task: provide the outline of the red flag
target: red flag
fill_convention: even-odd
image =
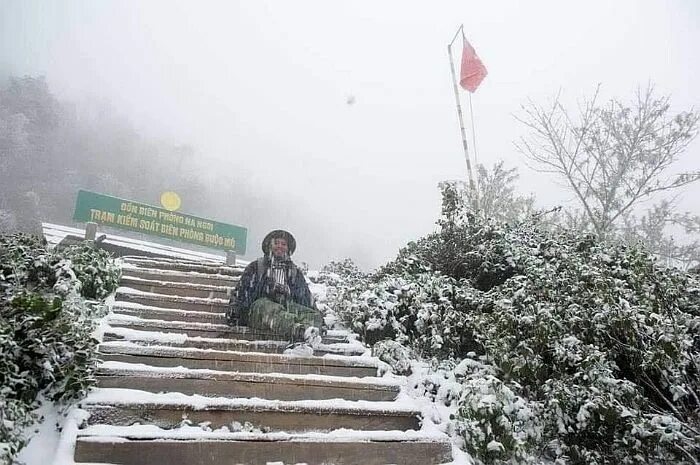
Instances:
[[[466,90],[473,93],[475,91],[487,74],[487,70],[477,55],[474,49],[468,41],[464,37],[463,44],[463,52],[459,85]]]

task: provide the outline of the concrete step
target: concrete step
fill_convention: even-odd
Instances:
[[[283,338],[252,331],[246,326],[232,326],[222,323],[213,323],[193,321],[183,321],[179,319],[162,319],[152,318],[148,316],[155,316],[159,313],[151,313],[150,309],[143,310],[146,317],[140,317],[116,312],[107,317],[106,322],[113,327],[122,327],[148,331],[156,331],[166,333],[180,333],[192,337],[220,338],[235,339],[258,340],[264,339],[271,340],[283,340]],[[179,315],[200,315],[207,312],[187,312],[172,310]],[[218,318],[223,313],[215,313],[211,312],[214,318]],[[166,313],[168,309],[159,309],[154,312]],[[118,308],[119,312],[124,309]],[[138,312],[139,308],[133,309]],[[127,312],[131,307],[127,307]]]
[[[222,266],[224,265],[225,257],[221,256],[217,259],[194,258],[190,257],[190,258],[175,256],[170,257],[162,256],[127,255],[121,257],[123,262],[134,263],[132,262],[152,261],[170,263],[174,262],[181,263],[189,263],[199,265]]]
[[[192,272],[187,272],[146,268],[141,268],[128,264],[122,264],[122,278],[127,277],[174,282],[180,282],[194,284],[199,284],[234,287],[238,281],[239,276]]]
[[[193,426],[207,422],[212,429],[231,426],[232,422],[249,423],[255,428],[265,431],[282,431],[293,433],[312,431],[325,432],[340,429],[369,430],[373,431],[386,430],[418,430],[420,426],[420,412],[409,408],[397,406],[395,402],[354,402],[337,399],[322,401],[285,401],[254,399],[206,398],[199,396],[188,396],[181,394],[156,394],[126,389],[94,389],[79,406],[90,413],[88,424],[108,424],[118,426],[129,426],[137,423],[155,425],[161,428],[177,428],[186,418]]]
[[[128,341],[141,345],[165,345],[170,347],[193,348],[240,351],[248,352],[281,353],[287,348],[288,343],[284,341],[266,340],[243,340],[219,338],[191,337],[176,333],[164,333],[153,331],[143,331],[130,328],[109,326],[104,330],[103,341]],[[335,355],[356,356],[362,355],[366,351],[364,347],[355,343],[333,343],[329,344],[323,344],[314,351],[314,355],[322,356],[331,354]]]
[[[232,281],[230,286],[225,286],[205,284],[193,284],[185,282],[180,282],[160,280],[146,279],[130,276],[122,276],[120,282],[120,286],[138,290],[144,292],[185,297],[214,298],[229,299],[234,286]]]
[[[358,465],[383,465],[390,464],[413,465],[436,465],[452,461],[451,446],[446,437],[435,437],[404,432],[358,432],[350,431],[344,436],[334,433],[311,433],[299,434],[277,433],[210,433],[203,435],[186,431],[180,434],[171,430],[145,431],[138,427],[104,427],[97,425],[80,432],[76,443],[75,462],[105,463],[125,465],[141,465],[166,464],[171,465],[256,464]]]
[[[201,347],[208,344],[212,348],[219,348],[231,343],[238,344],[243,340],[264,342],[269,347],[276,346],[275,352],[283,352],[289,341],[276,339],[274,335],[252,332],[246,327],[230,327],[226,325],[149,319],[143,319],[126,315],[111,315],[106,321],[109,325],[105,332],[105,340],[129,337],[140,334],[151,341],[181,341],[185,344],[194,344],[201,340],[203,345],[186,345],[190,347]],[[338,342],[337,338],[327,337],[315,350],[315,355],[333,354],[342,355],[362,355],[366,350],[362,344],[356,341]]]
[[[115,303],[124,302],[135,303],[143,305],[182,310],[218,312],[224,313],[228,306],[228,299],[213,298],[183,297],[175,295],[167,295],[136,291],[127,288],[121,287],[117,289],[115,296]]]
[[[225,331],[230,335],[235,335],[235,339],[242,339],[287,340],[281,336],[265,332],[252,330],[245,326],[229,326],[224,313],[190,311],[173,309],[169,309],[122,302],[117,302],[112,308],[112,317],[108,320],[117,324],[122,321],[137,322],[144,324],[149,323],[141,320],[160,320],[160,323],[151,321],[161,329],[166,328],[179,329],[177,330],[192,329],[201,332],[210,330],[218,334]],[[348,342],[347,336],[338,336],[331,333],[324,336],[322,341],[326,344],[341,343]]]
[[[244,267],[238,266],[235,267],[216,264],[183,260],[171,260],[160,258],[156,259],[152,258],[123,257],[123,263],[141,268],[147,268],[163,270],[201,273],[215,275],[237,276],[243,273]]]
[[[128,342],[105,342],[99,346],[100,358],[105,361],[111,361],[142,364],[159,367],[183,367],[193,369],[202,369],[243,372],[268,373],[308,374],[351,377],[375,377],[378,373],[378,365],[375,360],[363,357],[329,356],[322,357],[286,355],[236,351],[224,351],[208,349],[190,349],[164,346],[144,346]]]
[[[227,322],[225,313],[180,310],[174,309],[143,306],[139,304],[132,304],[124,302],[116,302],[112,308],[113,315],[126,315],[142,319],[146,319],[195,323],[209,323],[221,325],[227,325]]]
[[[98,366],[97,377],[97,386],[101,388],[117,388],[134,389],[152,392],[175,392],[208,396],[219,396],[289,400],[343,399],[350,400],[389,401],[394,400],[398,394],[400,387],[396,382],[385,378],[357,378],[317,375],[298,375],[274,373],[246,373],[180,368],[166,368],[117,362],[105,362]]]
[[[192,337],[176,333],[165,333],[154,331],[137,330],[127,327],[119,327],[109,326],[104,330],[103,341],[127,341],[144,346],[153,345],[163,345],[171,347],[242,351],[269,353],[282,353],[288,345],[285,341],[263,340],[251,340],[216,338]]]

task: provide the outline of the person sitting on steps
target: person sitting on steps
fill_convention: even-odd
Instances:
[[[292,261],[290,257],[296,249],[296,241],[289,232],[282,230],[274,230],[265,237],[262,243],[263,256],[249,263],[241,277],[230,302],[227,318],[230,325],[246,325],[251,329],[270,332],[288,339],[293,343],[301,341],[318,342],[323,321],[322,315],[315,307],[312,296],[302,271]]]

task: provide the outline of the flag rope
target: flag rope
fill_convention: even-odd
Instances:
[[[469,153],[466,132],[464,124],[455,70],[454,62],[451,50],[452,46],[460,31],[461,31],[464,39],[463,25],[460,26],[452,40],[447,46],[455,96],[458,118],[467,168],[469,185],[469,189],[472,191],[476,210],[478,211],[479,205],[478,192],[476,188],[472,172],[472,168]]]
[[[478,198],[480,193],[479,190],[479,172],[478,155],[475,132],[475,126],[473,109],[472,104],[472,96],[471,91],[468,95],[469,99],[469,105],[470,117],[472,136],[472,143],[474,158],[474,163],[476,182],[476,193]],[[463,42],[466,42],[466,38],[462,25],[461,29],[462,33]]]
[[[469,95],[469,105],[471,126],[472,136],[472,144],[474,156],[475,173],[476,179],[476,184],[477,194],[479,194],[479,173],[478,154],[476,141],[475,130],[474,115],[472,105],[472,97],[470,92]]]

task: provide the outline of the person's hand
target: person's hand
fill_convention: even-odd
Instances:
[[[284,284],[275,284],[273,291],[277,294],[280,295],[289,296],[290,294],[290,289],[288,285]]]

